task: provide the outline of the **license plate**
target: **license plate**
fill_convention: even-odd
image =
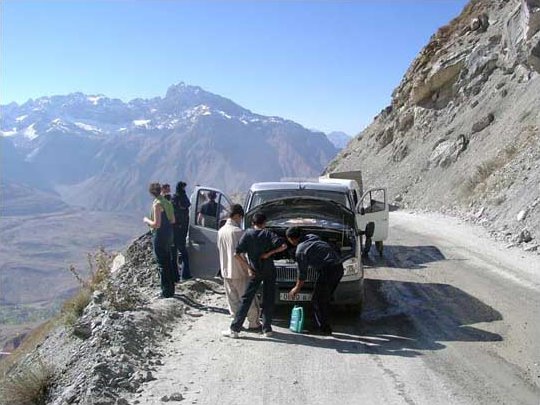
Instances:
[[[300,293],[296,295],[294,299],[290,299],[287,292],[281,292],[280,295],[280,300],[283,301],[311,301],[312,297],[312,294],[308,293]]]

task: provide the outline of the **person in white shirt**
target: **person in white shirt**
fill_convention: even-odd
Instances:
[[[238,204],[232,205],[228,220],[218,231],[217,243],[219,252],[221,272],[224,282],[225,291],[228,302],[230,314],[234,317],[240,306],[241,302],[241,298],[245,292],[250,276],[235,257],[236,249],[241,238],[244,232],[241,228],[241,224],[244,214],[242,206]],[[259,318],[260,309],[256,297],[252,303],[247,314],[248,324],[248,330],[257,331],[261,330],[261,324]]]

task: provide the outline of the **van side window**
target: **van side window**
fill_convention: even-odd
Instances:
[[[385,201],[384,190],[373,190],[366,195],[362,201],[362,207],[365,213],[371,213],[383,211],[385,210]]]
[[[219,195],[219,208],[218,225],[218,229],[222,227],[226,222],[229,217],[231,211],[231,207],[230,203],[224,195]]]
[[[207,228],[217,229],[219,205],[218,206],[219,197],[218,193],[212,190],[199,190],[197,198],[197,203],[196,210],[197,216],[196,220],[196,224]]]
[[[196,207],[196,224],[203,227],[217,230],[225,223],[230,213],[231,205],[225,195],[213,190],[206,190],[202,189],[198,191]]]

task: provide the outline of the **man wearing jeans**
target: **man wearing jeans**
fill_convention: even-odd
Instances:
[[[276,275],[272,255],[287,250],[287,244],[274,233],[265,228],[266,222],[266,216],[260,212],[253,216],[252,223],[253,227],[245,232],[238,245],[235,257],[250,276],[250,280],[242,297],[240,307],[231,325],[229,330],[223,332],[223,336],[237,338],[247,315],[249,308],[262,282],[263,288],[262,318],[263,322],[262,330],[265,337],[272,336],[272,318],[275,301],[275,283]]]

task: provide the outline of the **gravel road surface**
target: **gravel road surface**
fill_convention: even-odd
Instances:
[[[287,329],[289,310],[279,310],[275,337],[265,338],[257,334],[243,333],[238,340],[221,337],[220,332],[228,327],[230,319],[225,309],[225,298],[222,291],[216,291],[208,302],[191,303],[187,316],[183,317],[160,349],[168,354],[154,372],[155,380],[145,384],[142,391],[128,398],[129,403],[156,404],[177,399],[173,394],[181,394],[182,403],[205,404],[336,404],[540,404],[540,256],[509,249],[489,239],[482,229],[442,216],[396,212],[391,214],[391,235],[386,244],[384,258],[378,258],[374,248],[365,269],[367,298],[362,318],[336,311],[333,337],[294,334]]]

